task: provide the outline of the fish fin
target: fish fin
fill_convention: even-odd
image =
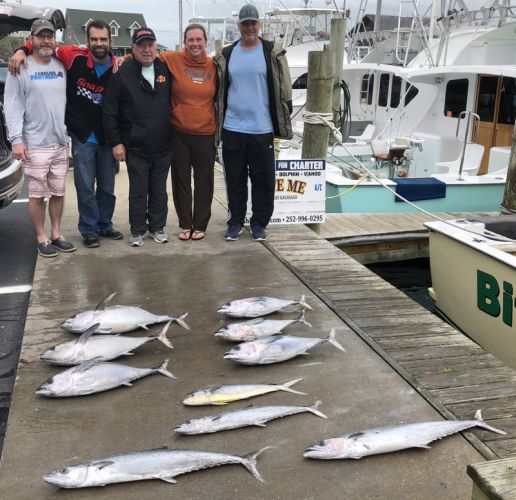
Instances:
[[[188,312],[187,312],[176,318],[174,317],[170,317],[172,322],[173,321],[176,322],[178,324],[182,327],[187,330],[191,330],[184,320],[184,318],[186,318],[188,314]]]
[[[313,310],[313,308],[309,305],[306,303],[305,299],[305,295],[302,295],[299,301],[299,303],[303,308],[304,309],[308,309]]]
[[[335,329],[333,328],[330,332],[329,336],[327,340],[333,345],[339,349],[344,352],[346,352],[346,349],[336,340],[335,335]]]
[[[481,410],[479,408],[475,414],[474,418],[477,422],[477,426],[490,431],[493,432],[504,435],[506,434],[506,432],[493,427],[484,422],[484,421],[481,414]]]
[[[124,356],[131,356],[135,354],[131,352],[130,352],[126,352],[121,354]]]
[[[165,325],[159,334],[155,337],[154,338],[158,340],[171,349],[173,349],[174,348],[172,344],[166,335],[171,323],[171,321],[170,321],[165,324]]]
[[[132,387],[132,384],[129,382],[125,382],[121,384],[128,387]]]
[[[431,449],[431,446],[427,445],[418,445],[415,447],[419,448],[426,449]]]
[[[100,323],[95,323],[94,325],[90,327],[83,333],[79,336],[75,342],[76,345],[84,345],[91,336],[95,333],[97,329],[100,325]]]
[[[105,460],[103,461],[97,462],[94,464],[96,468],[100,470],[104,468],[114,464],[116,462],[112,461]]]
[[[167,370],[169,359],[166,359],[161,365],[160,367],[156,368],[157,371],[162,374],[168,377],[174,379],[178,379],[172,373]]]
[[[327,416],[318,410],[318,408],[321,404],[323,402],[319,401],[315,401],[311,406],[307,407],[306,408],[313,414],[323,418],[327,418]]]
[[[137,326],[143,329],[148,331],[149,329],[147,325],[143,324],[140,324]]]
[[[291,390],[291,386],[303,380],[303,378],[299,378],[279,385],[279,390],[282,390],[288,392],[294,393],[296,394],[307,395],[307,393],[306,393],[292,389]]]
[[[263,448],[245,455],[242,458],[242,463],[251,474],[257,479],[262,482],[265,482],[256,467],[257,463],[256,458],[264,451],[270,448],[274,448],[271,446],[267,446]]]
[[[312,324],[306,321],[305,318],[305,309],[303,308],[301,313],[299,317],[297,318],[297,322],[303,323],[304,324],[308,326],[308,327],[312,327]]]
[[[159,479],[168,483],[174,484],[178,482],[173,478],[175,477],[169,476],[165,476],[163,477],[159,477]]]
[[[104,359],[100,356],[91,359],[84,362],[79,365],[75,366],[72,370],[73,373],[79,373],[84,372],[88,370],[93,366],[98,363]]]
[[[266,423],[264,422],[256,422],[252,424],[255,426],[262,427],[266,427]]]
[[[114,291],[108,295],[99,302],[95,308],[95,310],[98,310],[105,309],[105,308],[111,301],[115,296],[117,293],[117,291]]]

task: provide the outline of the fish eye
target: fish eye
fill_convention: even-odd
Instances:
[[[321,441],[317,443],[316,446],[323,447],[327,444],[326,443],[325,441]]]
[[[68,469],[66,468],[62,469],[61,469],[57,472],[61,474],[66,474],[68,471]]]

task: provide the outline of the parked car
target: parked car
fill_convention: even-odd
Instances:
[[[1,61],[0,66],[0,209],[10,204],[19,194],[23,185],[23,173],[20,161],[14,159],[11,152],[11,146],[7,138],[7,134],[3,106],[4,88],[7,75],[7,63]],[[65,18],[60,10],[47,7],[38,7],[26,5],[2,3],[0,5],[0,39],[16,31],[29,31],[32,23],[35,19],[42,18],[50,20],[57,29],[65,29]]]

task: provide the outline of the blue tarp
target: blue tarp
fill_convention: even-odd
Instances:
[[[446,198],[446,184],[440,180],[430,177],[428,178],[394,178],[393,181],[396,182],[396,192],[409,201],[415,201],[440,198]],[[403,202],[398,197],[394,197],[396,202]]]

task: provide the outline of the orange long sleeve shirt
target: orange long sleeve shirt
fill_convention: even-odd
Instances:
[[[206,55],[198,62],[192,59],[185,48],[182,52],[168,51],[158,55],[167,65],[172,74],[171,105],[170,114],[172,126],[181,132],[196,135],[212,135],[216,130],[215,97],[217,72],[212,58]]]

